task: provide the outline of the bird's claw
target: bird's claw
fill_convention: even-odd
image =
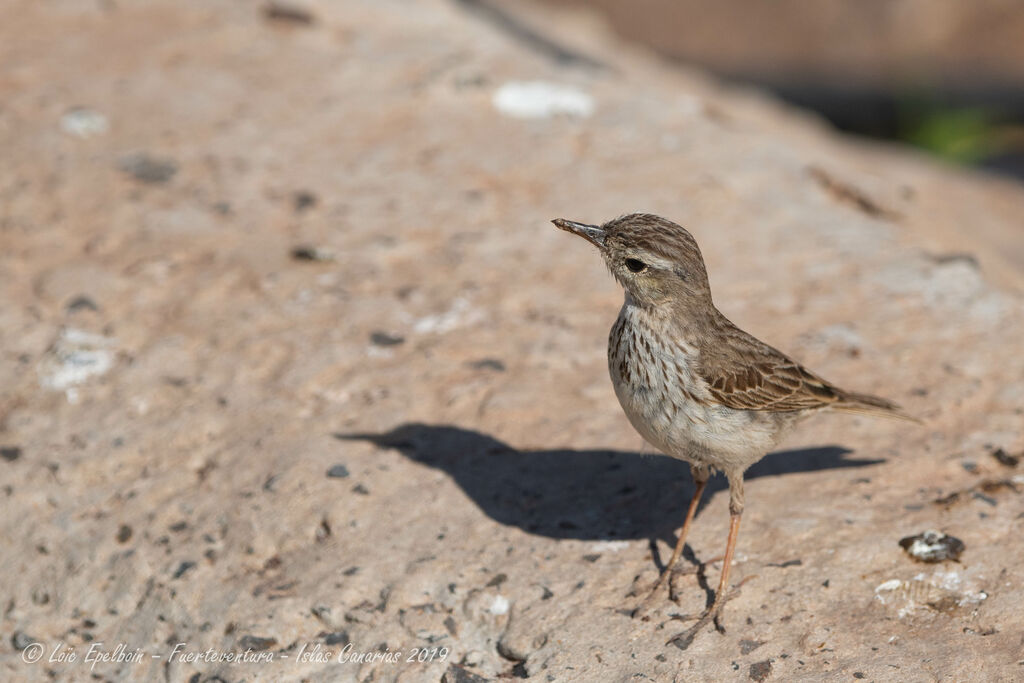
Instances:
[[[713,604],[700,616],[695,624],[685,631],[675,636],[666,642],[666,646],[671,644],[682,650],[687,649],[692,643],[698,633],[709,624],[713,623],[718,632],[724,634],[726,630],[721,618],[723,608],[725,603],[740,595],[742,584],[754,576],[744,578],[744,579],[719,599],[717,595]],[[674,615],[672,619],[684,621],[694,618],[694,615]]]
[[[669,599],[678,604],[679,599],[674,580],[681,576],[699,573],[704,565],[690,566],[679,565],[675,567],[664,570],[649,588],[642,590],[634,590],[630,592],[630,597],[645,593],[645,599],[632,611],[632,617],[647,620],[649,611],[653,604],[663,584],[668,584]]]

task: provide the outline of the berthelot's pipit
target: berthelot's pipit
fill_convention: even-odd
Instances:
[[[707,480],[714,471],[724,472],[729,484],[730,526],[719,585],[712,604],[691,629],[672,640],[681,647],[687,646],[699,630],[713,620],[721,631],[719,615],[728,595],[728,581],[744,502],[743,477],[747,468],[765,456],[798,421],[814,412],[828,410],[911,419],[889,400],[842,390],[802,367],[799,363],[735,326],[714,306],[705,266],[696,241],[685,228],[653,214],[632,214],[596,226],[560,219],[552,221],[557,227],[584,238],[598,248],[613,276],[625,288],[625,301],[610,332],[608,351],[609,370],[617,397],[633,428],[664,454],[689,462],[696,488],[671,558],[636,614],[642,614],[677,563]]]

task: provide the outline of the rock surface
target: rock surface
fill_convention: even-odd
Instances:
[[[1020,452],[1024,390],[1021,189],[878,148],[860,147],[755,93],[726,90],[698,73],[676,71],[612,41],[588,22],[485,14],[448,2],[306,2],[268,6],[218,0],[134,3],[12,0],[0,25],[0,387],[1,679],[460,681],[526,676],[540,680],[1008,680],[1020,677],[1024,555],[1019,539],[1021,472],[990,454]],[[748,580],[726,610],[727,633],[704,632],[684,652],[665,644],[708,599],[728,525],[722,480],[715,479],[691,535],[687,561],[710,563],[706,575],[678,578],[679,605],[666,601],[648,622],[629,618],[633,580],[650,581],[667,555],[692,487],[684,464],[651,454],[621,415],[606,375],[604,340],[622,297],[593,252],[547,223],[556,216],[596,222],[636,209],[661,213],[691,228],[704,249],[717,303],[732,319],[843,386],[889,396],[926,420],[926,427],[822,415],[751,470],[734,577]],[[960,563],[916,564],[897,542],[933,527],[964,541]],[[128,661],[85,662],[90,648],[116,656]],[[245,662],[218,661],[248,651]]]

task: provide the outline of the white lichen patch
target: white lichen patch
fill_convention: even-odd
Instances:
[[[115,360],[115,339],[72,328],[65,328],[41,360],[37,368],[40,386],[46,389],[61,391],[66,391],[91,379],[105,374],[113,367]]]
[[[510,607],[510,603],[508,599],[501,595],[496,595],[491,602],[488,611],[492,614],[498,616],[503,615],[508,613]]]
[[[815,331],[801,335],[801,341],[809,347],[817,347],[823,349],[834,349],[849,352],[860,350],[865,344],[863,337],[857,332],[853,326],[847,323],[840,323],[823,327]]]
[[[988,287],[979,269],[970,260],[954,259],[937,263],[922,259],[894,263],[873,273],[871,277],[888,291],[896,295],[915,298],[930,309],[954,309],[969,314],[971,318],[979,322],[995,323],[1016,312],[1017,306],[1003,293]]]
[[[917,557],[929,557],[939,553],[943,550],[944,546],[941,542],[934,542],[930,543],[924,538],[916,538],[907,550],[910,555]]]
[[[623,540],[607,540],[593,543],[589,547],[589,551],[593,553],[610,552],[616,553],[629,548],[631,542]]]
[[[458,297],[452,303],[448,310],[438,314],[425,316],[415,320],[412,326],[414,332],[421,334],[435,333],[435,334],[448,332],[456,328],[477,322],[483,318],[483,312],[479,309],[472,307],[469,301],[462,297]]]
[[[499,112],[510,117],[526,119],[541,119],[559,115],[565,115],[582,118],[589,117],[595,109],[594,101],[591,96],[573,87],[541,81],[512,81],[504,84],[494,93],[492,100],[493,105]]]
[[[107,133],[109,129],[109,122],[105,114],[86,108],[75,108],[70,110],[61,117],[60,122],[61,130],[65,133],[83,139]]]
[[[921,573],[908,580],[892,579],[879,584],[875,589],[875,596],[883,605],[895,609],[900,618],[923,611],[948,612],[961,608],[977,605],[988,597],[986,593],[968,581],[957,571],[945,571],[939,570],[930,575]]]

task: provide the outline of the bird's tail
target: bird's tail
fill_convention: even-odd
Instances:
[[[839,401],[833,405],[833,409],[845,412],[897,419],[923,424],[922,420],[903,411],[898,404],[889,400],[870,395],[848,392],[843,392]]]

